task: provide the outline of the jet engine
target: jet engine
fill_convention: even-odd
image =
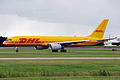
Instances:
[[[50,47],[42,46],[35,46],[34,48],[37,50],[48,49]]]
[[[62,46],[60,44],[56,43],[51,43],[49,44],[51,49],[53,50],[57,50],[62,48]]]

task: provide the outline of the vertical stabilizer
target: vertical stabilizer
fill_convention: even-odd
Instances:
[[[103,38],[105,30],[106,30],[106,27],[108,23],[109,19],[104,19],[102,22],[94,31],[89,37],[102,38]]]

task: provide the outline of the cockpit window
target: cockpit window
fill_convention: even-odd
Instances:
[[[8,39],[5,41],[12,41],[12,39]]]

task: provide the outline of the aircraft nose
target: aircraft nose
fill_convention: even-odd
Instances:
[[[4,45],[8,42],[6,41],[4,41],[3,44]]]

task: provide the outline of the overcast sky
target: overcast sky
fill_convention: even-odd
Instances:
[[[73,35],[80,36],[86,36],[90,35],[97,26],[101,23],[103,19],[109,19],[109,21],[106,32],[104,37],[108,37],[110,33],[111,37],[120,37],[120,8],[120,0],[0,0],[0,35],[3,36],[9,37],[12,36],[75,36]]]

